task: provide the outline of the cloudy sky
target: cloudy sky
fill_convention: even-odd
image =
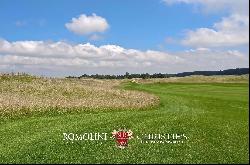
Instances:
[[[108,0],[0,0],[0,72],[25,72],[33,74],[51,76],[81,75],[85,73],[90,74],[123,74],[127,71],[131,73],[173,73],[198,70],[220,70],[241,67],[249,67],[249,0],[128,0],[124,1]]]

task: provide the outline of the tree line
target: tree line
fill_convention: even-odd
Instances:
[[[127,72],[123,75],[111,75],[95,74],[87,75],[89,74],[84,74],[78,77],[76,76],[69,76],[65,78],[85,78],[104,79],[125,79],[140,78],[144,79],[153,78],[161,78],[178,77],[182,77],[194,75],[202,75],[206,76],[221,75],[238,75],[249,74],[249,68],[237,68],[235,69],[231,69],[216,71],[203,71],[185,72],[175,74],[161,73],[157,73],[151,74],[147,73],[135,74],[131,74]]]

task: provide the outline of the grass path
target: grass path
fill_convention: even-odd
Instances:
[[[148,110],[129,111],[125,110],[101,112],[82,112],[74,114],[48,115],[19,118],[0,122],[0,163],[249,163],[248,136],[248,84],[197,84],[171,83],[165,84],[161,83],[153,84],[139,84],[131,83],[125,85],[124,88],[129,89],[146,91],[154,94],[160,97],[160,104],[158,107]],[[63,132],[83,133],[84,132],[110,132],[121,127],[125,127],[130,129],[137,135],[144,133],[185,133],[189,138],[184,144],[141,144],[139,140],[133,139],[129,142],[130,146],[127,149],[121,150],[115,147],[115,143],[112,139],[101,143],[94,141],[85,141],[70,143],[63,141]]]

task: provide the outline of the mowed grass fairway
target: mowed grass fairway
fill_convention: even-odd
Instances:
[[[55,113],[47,112],[39,114],[34,113],[24,116],[15,116],[10,118],[2,117],[0,124],[0,163],[249,163],[249,156],[248,104],[248,83],[159,83],[154,83],[144,84],[140,83],[124,82],[120,87],[127,90],[136,90],[147,92],[155,95],[160,98],[160,103],[153,107],[137,109],[115,108],[117,109],[104,110],[84,111]],[[183,133],[189,137],[183,144],[141,144],[139,139],[134,138],[129,141],[129,147],[122,150],[116,147],[114,140],[103,141],[102,143],[95,141],[74,141],[74,143],[66,143],[63,139],[63,132],[70,132],[80,134],[86,132],[107,132],[111,134],[114,129],[118,129],[121,127],[125,127],[133,130],[134,136],[149,133]]]

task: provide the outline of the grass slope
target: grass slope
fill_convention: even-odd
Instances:
[[[0,163],[249,163],[248,136],[248,84],[206,83],[199,84],[195,83],[167,83],[145,84],[128,83],[123,86],[128,89],[147,91],[160,97],[160,104],[159,106],[149,110],[130,111],[121,109],[117,111],[97,112],[93,113],[89,112],[81,112],[74,114],[67,113],[59,115],[46,115],[38,117],[34,116],[5,120],[0,122]],[[83,141],[71,143],[66,143],[63,139],[63,132],[83,133],[84,132],[110,132],[121,127],[125,127],[130,129],[137,135],[144,133],[185,133],[189,138],[184,144],[141,144],[139,140],[135,139],[129,141],[130,146],[123,150],[116,148],[113,140],[106,141],[101,144],[95,141]]]

